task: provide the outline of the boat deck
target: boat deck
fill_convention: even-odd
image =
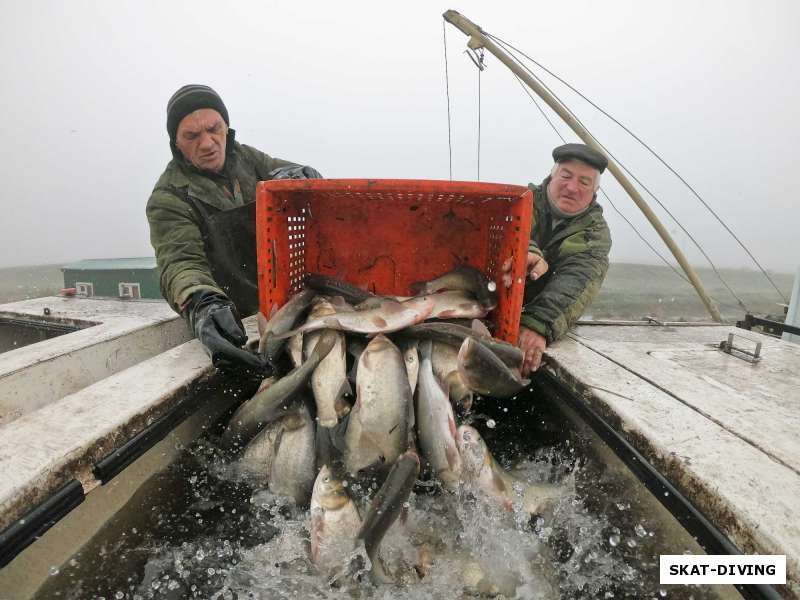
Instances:
[[[746,554],[785,554],[787,558],[787,585],[792,594],[800,596],[800,372],[800,346],[771,337],[726,326],[685,327],[648,325],[628,326],[585,326],[549,348],[546,370],[563,383],[631,445],[732,542]],[[754,363],[722,351],[719,343],[735,333],[734,344],[751,353],[761,341],[761,359]]]

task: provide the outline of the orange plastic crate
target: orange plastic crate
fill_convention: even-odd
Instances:
[[[410,295],[410,283],[436,278],[463,262],[477,268],[498,283],[498,305],[490,317],[496,322],[495,337],[516,344],[524,289],[525,265],[533,206],[533,193],[524,186],[485,183],[418,180],[318,179],[268,181],[257,184],[257,244],[260,310],[268,316],[275,305],[280,306],[303,287],[304,274],[312,272],[335,277],[378,294]],[[514,283],[509,289],[502,286],[501,263],[513,256]]]

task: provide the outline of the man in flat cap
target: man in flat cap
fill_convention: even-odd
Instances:
[[[534,193],[535,205],[527,263],[527,276],[518,344],[525,354],[523,375],[538,369],[546,346],[563,336],[597,295],[607,271],[611,239],[609,229],[596,198],[601,176],[608,163],[607,158],[600,152],[585,144],[566,144],[553,149],[554,165],[549,176],[539,185],[528,185]],[[507,273],[512,266],[509,259],[503,266]],[[507,286],[512,283],[509,274],[504,278]]]
[[[235,141],[227,109],[220,96],[210,87],[203,85],[185,85],[169,99],[167,106],[167,130],[173,157],[156,184],[147,204],[146,212],[150,227],[150,237],[161,273],[161,293],[174,309],[187,319],[190,328],[206,349],[216,367],[225,368],[241,366],[259,370],[266,368],[261,359],[241,347],[247,341],[240,318],[258,311],[258,298],[255,235],[255,194],[257,181],[288,178],[299,179],[322,177],[313,168],[275,158]]]

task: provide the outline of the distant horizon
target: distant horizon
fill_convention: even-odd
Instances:
[[[85,260],[107,260],[149,258],[154,258],[153,254],[145,256],[118,256],[86,257],[66,259],[60,261],[12,264],[6,264],[0,263],[0,269],[13,269],[43,267],[53,267],[60,268],[65,265]],[[616,261],[612,260],[610,264],[619,266],[623,265],[657,267],[681,269],[676,263],[671,263],[667,265],[662,262],[634,262],[623,260]],[[753,272],[756,273],[760,272],[756,267],[743,265],[735,267],[726,266],[718,267],[719,270],[724,271]],[[800,262],[796,271],[794,272],[766,268],[767,273],[791,277],[795,277],[800,268]],[[713,270],[709,265],[701,265],[693,264],[692,267],[698,270]]]

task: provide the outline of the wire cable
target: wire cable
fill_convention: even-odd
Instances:
[[[673,272],[689,284],[689,280],[668,261],[639,231],[633,224],[616,206],[604,190],[600,187],[600,192],[618,214],[633,230],[637,235],[657,257],[663,261]],[[550,126],[563,143],[567,143],[567,141],[525,85],[515,73],[514,75],[517,81]]]
[[[690,286],[691,284],[690,280],[665,258],[643,235],[639,230],[618,208],[604,190],[600,187],[600,192],[614,210],[631,228],[647,247],[677,276]],[[564,137],[522,81],[514,74],[515,77],[522,88],[539,111],[543,117],[563,143],[567,143]],[[742,307],[725,302],[719,300],[712,296],[708,296],[719,305],[723,307],[735,309],[739,309]]]
[[[743,310],[748,311],[746,306],[724,279],[714,263],[700,244],[658,197],[652,192],[612,153],[593,135],[579,118],[558,96],[555,92],[532,71],[515,56],[513,51],[503,42],[494,38],[508,52],[510,56],[552,95],[565,111],[569,113],[586,131],[595,142],[599,146],[637,183],[646,191],[687,236],[698,249],[709,264],[717,277]],[[492,37],[489,33],[485,35]]]
[[[497,37],[484,31],[485,35],[503,46],[511,54],[510,49],[518,53],[546,72],[571,90],[630,135],[674,175],[701,203],[720,224],[732,237],[745,252],[776,291],[783,301],[787,302],[786,297],[767,272],[747,247],[705,200],[700,195],[680,174],[643,140],[622,123],[565,80],[531,57],[512,45]],[[651,192],[637,180],[648,193],[655,198]],[[518,62],[535,77],[517,58],[513,57]],[[715,272],[719,278],[718,270],[712,265]],[[720,280],[724,282],[720,276]]]
[[[443,18],[443,35],[444,51],[445,73],[447,108],[448,136],[449,166],[449,178],[451,182],[453,180],[452,163],[452,150],[451,127],[451,114],[450,105],[449,82],[448,64],[447,55],[446,26],[446,22]]]
[[[478,83],[478,115],[477,124],[478,122],[477,135],[477,181],[480,181],[480,160],[481,138],[481,71],[480,67],[477,71]]]

